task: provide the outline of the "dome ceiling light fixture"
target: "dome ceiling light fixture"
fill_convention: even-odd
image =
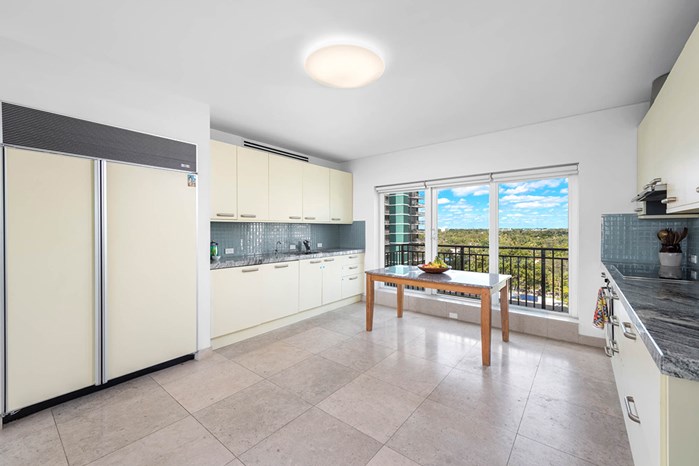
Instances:
[[[379,79],[384,73],[385,65],[381,55],[363,46],[348,44],[335,44],[316,49],[307,56],[304,66],[306,73],[317,82],[328,87],[349,89],[363,87]]]

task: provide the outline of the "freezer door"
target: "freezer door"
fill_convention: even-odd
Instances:
[[[105,324],[106,370],[107,378],[111,379],[185,355],[195,353],[196,346],[196,188],[189,185],[187,173],[117,163],[106,162],[105,190],[106,254],[105,259]]]
[[[5,148],[6,239],[6,355],[7,411],[11,411],[93,385],[95,381],[95,325],[94,200],[94,162],[87,159],[9,148]]]

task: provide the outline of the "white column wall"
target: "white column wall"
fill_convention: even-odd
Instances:
[[[571,196],[577,195],[579,202],[571,210],[571,235],[577,243],[577,250],[571,245],[572,266],[571,281],[577,281],[576,292],[571,298],[571,305],[579,317],[579,334],[591,336],[601,336],[591,323],[599,280],[600,244],[600,216],[604,213],[631,213],[634,206],[629,202],[636,192],[636,137],[637,127],[649,106],[646,102],[463,139],[350,161],[343,166],[354,174],[354,219],[366,221],[367,229],[366,264],[368,268],[379,266],[378,204],[374,189],[377,185],[413,182],[422,180],[571,163],[579,163],[579,174],[576,187],[571,190]]]

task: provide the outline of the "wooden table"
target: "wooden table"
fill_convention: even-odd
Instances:
[[[500,292],[500,303],[502,334],[503,341],[509,341],[509,317],[508,294],[510,275],[504,275],[450,270],[441,274],[426,274],[414,266],[393,266],[366,271],[366,331],[372,331],[373,325],[374,297],[374,282],[394,283],[397,287],[397,317],[402,318],[403,313],[404,289],[405,285],[448,291],[480,295],[481,303],[481,329],[482,363],[485,367],[490,365],[492,314],[492,294]]]

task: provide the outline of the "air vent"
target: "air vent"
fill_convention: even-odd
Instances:
[[[308,157],[283,150],[267,146],[250,141],[244,139],[244,147],[249,147],[255,149],[264,151],[291,158],[297,160],[305,162],[309,161]]]

